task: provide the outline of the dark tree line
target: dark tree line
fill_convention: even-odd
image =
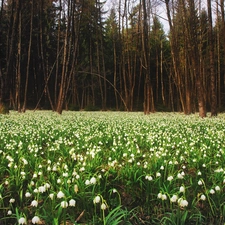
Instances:
[[[198,112],[201,117],[205,117],[207,111],[211,111],[211,116],[216,116],[218,112],[224,110],[225,92],[225,27],[224,0],[205,1],[197,0],[117,0],[109,11],[105,10],[105,1],[96,0],[2,0],[0,6],[0,112],[7,112],[10,108],[23,113],[28,109],[51,109],[61,114],[63,109],[81,110],[79,109],[124,110],[132,111],[143,110],[147,115],[151,112],[163,110],[174,111],[181,111],[187,114]],[[157,14],[159,7],[165,9],[170,31],[166,34]]]

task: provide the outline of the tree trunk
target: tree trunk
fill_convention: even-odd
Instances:
[[[214,69],[214,48],[213,35],[212,18],[211,1],[212,0],[207,0],[208,11],[209,23],[209,29],[208,33],[209,41],[209,48],[210,66],[210,77],[211,95],[211,116],[217,116],[217,102],[216,85],[216,75]]]
[[[24,100],[22,110],[24,112],[26,111],[27,101],[27,93],[28,89],[29,73],[30,65],[31,51],[32,39],[33,23],[33,0],[30,2],[31,6],[30,22],[30,26],[29,43],[27,55],[27,59],[26,76],[25,84],[24,95]]]

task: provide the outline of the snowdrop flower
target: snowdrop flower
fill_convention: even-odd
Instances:
[[[167,179],[168,181],[172,181],[173,180],[173,176],[169,176]]]
[[[66,171],[64,174],[63,172],[63,177],[68,177],[69,175]]]
[[[158,193],[157,198],[161,199],[162,197],[162,193]]]
[[[68,205],[67,201],[62,201],[61,204],[62,209],[63,208],[67,208],[68,206]]]
[[[180,173],[177,174],[178,179],[183,179],[184,178],[182,174]]]
[[[20,174],[23,176],[25,176],[27,174],[23,171],[22,170]]]
[[[180,207],[184,207],[188,206],[188,201],[183,199],[184,198],[179,198],[178,201],[178,203]]]
[[[18,222],[20,225],[24,225],[28,223],[27,222],[25,218],[23,217],[21,217],[18,221]]]
[[[87,179],[85,182],[85,185],[89,185],[90,183],[89,179],[88,181]]]
[[[183,186],[181,186],[179,190],[181,192],[179,193],[184,193],[185,191],[185,187]]]
[[[212,189],[208,192],[211,194],[215,194],[215,191],[216,190]]]
[[[31,206],[36,207],[38,206],[38,202],[35,200],[34,199],[31,203]]]
[[[14,203],[15,201],[14,197],[13,199],[12,197],[9,201],[9,203]]]
[[[7,215],[12,215],[12,211],[10,210],[8,210]]]
[[[47,189],[49,189],[51,187],[49,183],[45,183],[44,187]]]
[[[96,184],[96,180],[97,181],[95,177],[92,177],[90,180],[91,185],[92,184]]]
[[[206,200],[206,197],[203,193],[200,198],[203,202],[204,201]]]
[[[117,193],[118,192],[114,187],[112,191],[113,193]]]
[[[101,204],[101,209],[104,210],[107,208],[106,204],[104,203]]]
[[[25,194],[26,199],[27,198],[31,197],[31,193],[27,192]]]
[[[161,173],[157,172],[156,175],[156,177],[160,177],[161,175]]]
[[[161,166],[160,169],[163,170],[164,170],[164,166]]]
[[[161,200],[162,198],[162,200],[166,200],[167,198],[166,194],[162,194]]]
[[[201,180],[199,180],[198,183],[199,187],[200,186],[203,184]]]
[[[62,191],[59,191],[57,194],[57,198],[64,198],[65,195],[64,194]]]
[[[199,171],[198,171],[197,175],[199,175],[199,176],[203,174]]]
[[[76,203],[77,202],[73,199],[72,198],[69,202],[69,206],[75,207]]]
[[[52,193],[50,194],[49,195],[50,199],[53,200],[54,196],[54,194]]]
[[[32,223],[35,224],[39,224],[40,222],[40,218],[38,216],[34,216],[32,219]]]
[[[152,176],[148,175],[146,175],[145,179],[151,181],[153,180]]]
[[[61,179],[57,179],[57,183],[60,184],[61,183]]]
[[[178,196],[177,195],[173,195],[170,199],[171,202],[176,202],[178,198]]]
[[[96,196],[93,201],[94,204],[99,203],[101,199],[100,196]]]
[[[220,191],[220,187],[218,186],[216,186],[215,189],[216,191]]]
[[[44,186],[40,186],[38,189],[39,194],[40,193],[44,193],[46,191],[46,187]]]

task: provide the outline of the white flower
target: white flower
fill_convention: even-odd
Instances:
[[[183,179],[184,178],[182,174],[180,173],[177,174],[178,179]]]
[[[157,172],[156,175],[156,177],[160,177],[161,175],[161,173]]]
[[[181,186],[179,190],[181,192],[179,193],[184,193],[185,191],[185,187],[183,186]]]
[[[52,193],[50,194],[49,195],[50,199],[53,200],[54,196],[54,194]]]
[[[32,219],[32,223],[35,224],[39,224],[40,222],[40,218],[38,216],[34,216]]]
[[[169,176],[167,179],[168,181],[172,181],[173,180],[173,176]]]
[[[23,176],[25,176],[27,174],[23,171],[22,171],[19,173]]]
[[[145,179],[151,181],[153,180],[152,176],[148,175],[146,175]]]
[[[45,183],[44,187],[47,189],[49,189],[51,187],[49,183]]]
[[[39,194],[40,193],[44,193],[46,190],[46,186],[40,186],[38,189]]]
[[[161,200],[162,198],[162,200],[166,200],[167,198],[166,194],[162,194]]]
[[[31,197],[31,193],[27,192],[25,193],[25,197],[27,197],[27,198]]]
[[[213,189],[212,188],[209,192],[211,193],[209,194],[215,194],[215,190]]]
[[[107,208],[106,204],[104,203],[101,204],[101,209],[104,210]]]
[[[34,200],[31,202],[31,206],[36,207],[38,206],[38,201]]]
[[[10,210],[8,210],[7,215],[12,215],[12,211]]]
[[[161,199],[162,197],[162,193],[158,193],[157,198]]]
[[[184,198],[179,198],[178,201],[178,203],[180,207],[184,207],[188,206],[188,201],[183,199]]]
[[[170,199],[171,202],[176,202],[178,198],[178,196],[177,195],[173,195]]]
[[[57,179],[57,183],[60,184],[61,183],[61,179]]]
[[[94,204],[99,203],[101,199],[100,196],[96,196],[93,201]]]
[[[220,187],[218,186],[216,186],[215,189],[216,191],[220,191]]]
[[[75,207],[76,203],[77,202],[73,199],[72,198],[69,202],[69,206]]]
[[[67,208],[68,206],[68,205],[67,201],[62,201],[61,204],[62,209],[63,208]]]
[[[199,180],[198,183],[198,185],[202,186],[201,185],[203,184],[201,180]]]
[[[66,171],[64,174],[63,172],[63,177],[68,177],[69,175]]]
[[[64,198],[65,195],[64,194],[62,191],[59,191],[57,194],[57,198]]]
[[[97,181],[95,177],[92,177],[90,180],[91,185],[92,184],[96,184],[96,180]]]
[[[200,198],[203,202],[204,201],[206,200],[206,197],[203,193]]]
[[[12,197],[9,201],[9,203],[14,203],[15,201],[14,197],[13,199]]]
[[[87,179],[85,182],[85,185],[89,185],[90,183],[89,179],[88,181]]]
[[[23,225],[27,224],[27,222],[25,218],[23,217],[21,217],[18,221],[19,224]]]

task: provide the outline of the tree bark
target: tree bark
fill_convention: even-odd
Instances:
[[[209,21],[209,29],[208,33],[209,41],[209,48],[210,66],[210,77],[211,95],[211,116],[217,116],[217,101],[216,84],[216,75],[214,69],[214,50],[213,33],[212,18],[211,1],[212,0],[207,0],[208,13]]]

